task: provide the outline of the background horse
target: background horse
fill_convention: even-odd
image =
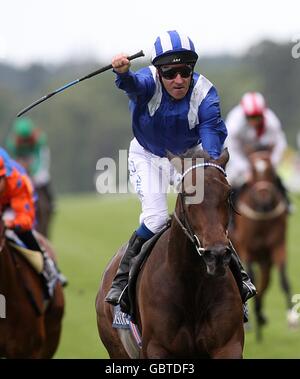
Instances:
[[[39,187],[35,186],[35,193],[37,194],[36,209],[36,222],[37,220],[36,230],[44,236],[49,238],[51,223],[53,216],[54,211],[53,210],[53,200],[50,187],[50,183],[45,184]],[[30,175],[31,157],[19,157],[15,160],[23,166],[27,173]],[[32,181],[34,183],[33,178]]]
[[[288,320],[290,324],[294,324],[298,320],[292,308],[290,287],[286,272],[287,253],[286,248],[287,214],[287,205],[284,198],[277,185],[277,176],[270,159],[270,149],[265,148],[264,150],[250,153],[249,160],[251,167],[251,177],[242,190],[237,201],[237,209],[240,215],[235,215],[234,228],[232,237],[235,245],[241,257],[246,263],[253,281],[254,281],[253,263],[257,263],[260,271],[260,282],[256,283],[258,292],[255,298],[255,312],[257,324],[257,338],[261,339],[261,326],[267,322],[262,310],[264,294],[269,284],[271,269],[274,264],[278,267],[280,278],[280,283],[285,295],[288,311]]]
[[[5,299],[5,318],[0,318],[0,357],[13,358],[51,358],[54,354],[58,346],[61,331],[64,308],[64,300],[63,291],[60,283],[57,283],[53,297],[47,306],[45,303],[43,285],[41,279],[37,273],[22,255],[11,246],[8,243],[4,235],[4,225],[2,221],[0,223],[0,293]],[[54,252],[48,241],[42,236],[38,234],[38,241],[48,251],[50,256],[54,257]]]
[[[36,213],[37,225],[36,227],[37,231],[46,237],[49,238],[51,222],[53,217],[53,206],[51,196],[49,193],[48,185],[36,188],[36,192],[38,196],[36,207]]]
[[[141,269],[137,282],[136,293],[136,318],[138,327],[141,333],[142,344],[140,358],[241,358],[243,353],[244,335],[241,297],[235,280],[228,266],[231,256],[227,234],[230,188],[225,178],[224,169],[229,157],[226,149],[219,160],[213,161],[204,153],[197,155],[197,158],[205,158],[205,163],[195,164],[195,158],[192,165],[183,174],[182,191],[178,196],[170,228],[163,233],[155,245],[148,259]],[[121,257],[125,249],[124,245],[106,268],[96,300],[97,320],[100,337],[111,358],[128,358],[129,355],[122,345],[118,332],[112,328],[113,307],[103,300],[110,287]],[[204,189],[204,198],[202,202],[197,201],[193,204],[192,197],[201,194]],[[182,160],[177,159],[176,168],[182,173]],[[202,173],[202,180],[195,182],[199,172]],[[191,194],[196,188],[196,194]]]

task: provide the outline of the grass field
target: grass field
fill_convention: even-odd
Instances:
[[[52,240],[58,254],[61,269],[69,279],[70,284],[65,290],[66,308],[60,345],[55,358],[107,358],[108,356],[98,336],[96,321],[95,300],[102,274],[106,265],[119,246],[130,237],[131,233],[138,224],[139,204],[135,196],[130,197],[118,195],[107,197],[99,197],[95,195],[83,195],[77,196],[63,197],[59,199],[52,232]],[[289,330],[286,321],[285,301],[280,289],[277,271],[272,273],[272,283],[267,294],[265,302],[265,309],[269,322],[264,331],[264,340],[259,345],[255,340],[254,327],[246,332],[244,358],[300,358],[300,330]],[[288,271],[292,286],[292,294],[300,293],[300,197],[293,199],[298,210],[290,217],[288,246],[289,254]],[[173,209],[174,199],[170,199],[170,209]]]

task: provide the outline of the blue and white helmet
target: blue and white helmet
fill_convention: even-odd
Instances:
[[[182,64],[182,63],[195,65],[198,58],[194,45],[191,39],[187,36],[174,30],[172,31],[168,31],[161,35],[157,37],[154,46],[152,53],[152,57],[151,61],[154,66],[157,66],[169,64]]]

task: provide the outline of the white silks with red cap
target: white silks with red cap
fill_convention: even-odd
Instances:
[[[256,116],[263,115],[264,112],[266,108],[266,103],[264,98],[263,95],[258,92],[247,92],[249,93],[245,93],[241,100],[241,105],[243,109],[246,116]]]

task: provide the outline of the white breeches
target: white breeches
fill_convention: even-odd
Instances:
[[[167,158],[161,158],[147,151],[140,145],[136,139],[133,139],[130,145],[128,161],[129,165],[130,181],[141,202],[142,208],[142,212],[140,215],[140,223],[144,223],[151,232],[156,233],[160,231],[166,223],[168,216],[167,194],[170,184],[175,184],[180,180],[180,176],[176,171]]]
[[[235,186],[239,186],[243,184],[248,180],[250,173],[250,165],[248,161],[243,157],[236,157],[236,159],[232,159],[230,156],[230,159],[226,167],[227,178],[230,185]]]

